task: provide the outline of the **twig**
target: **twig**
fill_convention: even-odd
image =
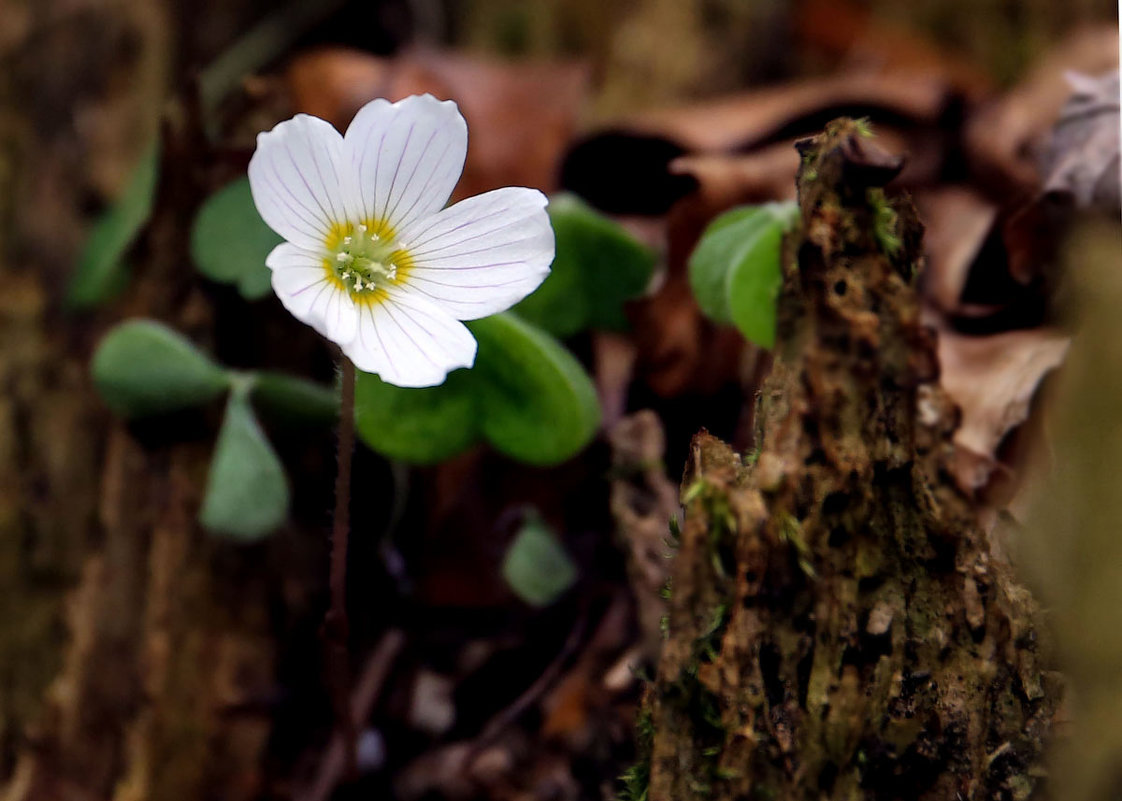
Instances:
[[[505,729],[516,721],[557,679],[564,665],[575,651],[582,638],[588,622],[587,608],[585,608],[557,655],[537,679],[511,704],[491,718],[464,757],[465,764],[469,762],[481,752]]]
[[[369,657],[356,685],[350,702],[351,722],[352,731],[368,718],[387,678],[404,644],[405,638],[400,630],[391,630],[384,635],[376,648]],[[336,733],[331,739],[312,784],[306,794],[299,796],[300,801],[327,801],[347,770],[347,745],[341,733]]]

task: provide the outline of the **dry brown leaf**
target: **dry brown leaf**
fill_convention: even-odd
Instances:
[[[766,202],[774,200],[795,199],[795,175],[799,160],[797,152],[789,142],[748,154],[699,154],[680,157],[670,164],[671,173],[692,175],[697,181],[700,189],[711,206],[729,208],[741,204]]]
[[[881,75],[868,72],[853,72],[755,90],[697,104],[653,110],[625,121],[621,127],[641,133],[656,134],[674,139],[693,152],[718,152],[736,149],[750,142],[769,140],[790,121],[815,116],[823,117],[817,128],[839,114],[838,109],[871,107],[890,110],[900,117],[921,124],[934,124],[945,111],[949,98],[947,83],[938,78],[916,72]]]
[[[427,49],[410,50],[390,60],[354,50],[328,47],[299,55],[287,66],[286,79],[295,109],[322,117],[343,130],[360,106],[379,96],[394,100],[410,95],[428,92],[441,99],[455,99],[468,122],[471,137],[466,167],[454,199],[509,185],[531,186],[548,192],[556,189],[558,158],[573,136],[587,93],[589,72],[582,62],[511,62]]]
[[[949,331],[940,331],[938,351],[942,386],[961,409],[962,419],[954,439],[959,449],[965,451],[957,467],[959,480],[967,488],[978,489],[986,485],[996,464],[995,454],[1003,439],[1026,420],[1034,394],[1044,377],[1063,363],[1070,341],[1067,335],[1047,328],[1008,332],[986,337],[969,337]]]
[[[944,313],[959,313],[962,292],[976,257],[992,228],[996,219],[997,208],[971,187],[952,185],[932,189],[917,197],[917,205],[926,228],[925,244],[927,260],[922,279],[925,297]]]
[[[981,180],[993,190],[1010,194],[1019,192],[1027,196],[1035,193],[1040,183],[1036,165],[1038,155],[1071,90],[1064,74],[1070,71],[1097,75],[1118,67],[1119,40],[1117,27],[1104,26],[1078,31],[1046,56],[1026,79],[996,102],[971,118],[965,132],[968,157]]]
[[[1119,71],[1115,70],[1097,78],[1076,73],[1067,75],[1074,93],[1064,106],[1043,159],[1044,189],[1046,193],[1070,196],[1078,207],[1100,206],[1115,209],[1120,205],[1120,93]]]

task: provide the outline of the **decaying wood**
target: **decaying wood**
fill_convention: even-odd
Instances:
[[[877,148],[858,124],[841,120],[800,146],[800,227],[787,241],[777,361],[759,399],[758,455],[743,457],[706,433],[696,437],[682,492],[686,515],[672,580],[667,639],[645,709],[646,758],[632,778],[649,766],[648,796],[655,801],[698,799],[1022,799],[1033,793],[1059,690],[1039,633],[1035,603],[993,554],[967,500],[948,473],[957,412],[938,386],[934,337],[921,323],[914,286],[922,231],[910,204],[886,200],[882,187],[898,172],[899,161]]]

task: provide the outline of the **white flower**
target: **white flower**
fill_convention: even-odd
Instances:
[[[325,120],[301,114],[260,135],[248,171],[254,201],[264,221],[287,241],[274,249],[267,260],[276,294],[291,313],[336,343],[357,367],[396,385],[415,387],[440,384],[450,370],[473,365],[477,344],[463,322],[504,311],[537,288],[548,274],[554,253],[554,238],[541,191],[511,186],[482,194],[444,208],[464,168],[468,129],[454,102],[440,101],[426,94],[391,103],[380,98],[361,108],[343,137]]]

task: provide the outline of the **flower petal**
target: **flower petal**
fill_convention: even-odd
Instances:
[[[280,123],[270,131],[258,135],[257,148],[249,164],[248,172],[253,198],[261,217],[275,231],[287,240],[306,249],[321,250],[334,224],[345,221],[344,194],[340,176],[343,164],[343,138],[326,120],[299,113],[291,119]]]
[[[348,212],[353,220],[385,220],[398,232],[412,221],[431,215],[445,205],[462,173],[467,151],[467,125],[453,101],[440,101],[428,94],[408,97],[392,104],[383,99],[374,100],[360,110],[345,133],[345,145],[351,179],[347,189]]]
[[[549,273],[555,250],[554,235],[546,209],[547,199],[540,191],[525,188],[509,187],[485,193],[462,201],[404,231],[402,235],[413,265],[404,281],[408,289],[424,295],[448,313],[460,320],[478,319],[505,310],[535,290]]]
[[[342,349],[361,371],[376,373],[386,382],[404,387],[423,387],[441,384],[452,369],[473,366],[477,347],[475,339],[465,326],[423,298],[393,287],[384,302],[359,307],[360,316],[357,337]]]
[[[343,346],[355,339],[358,328],[358,309],[348,293],[329,279],[323,264],[323,257],[288,243],[282,243],[271,252],[266,262],[272,271],[272,286],[284,306],[298,319],[311,326],[322,335]]]

